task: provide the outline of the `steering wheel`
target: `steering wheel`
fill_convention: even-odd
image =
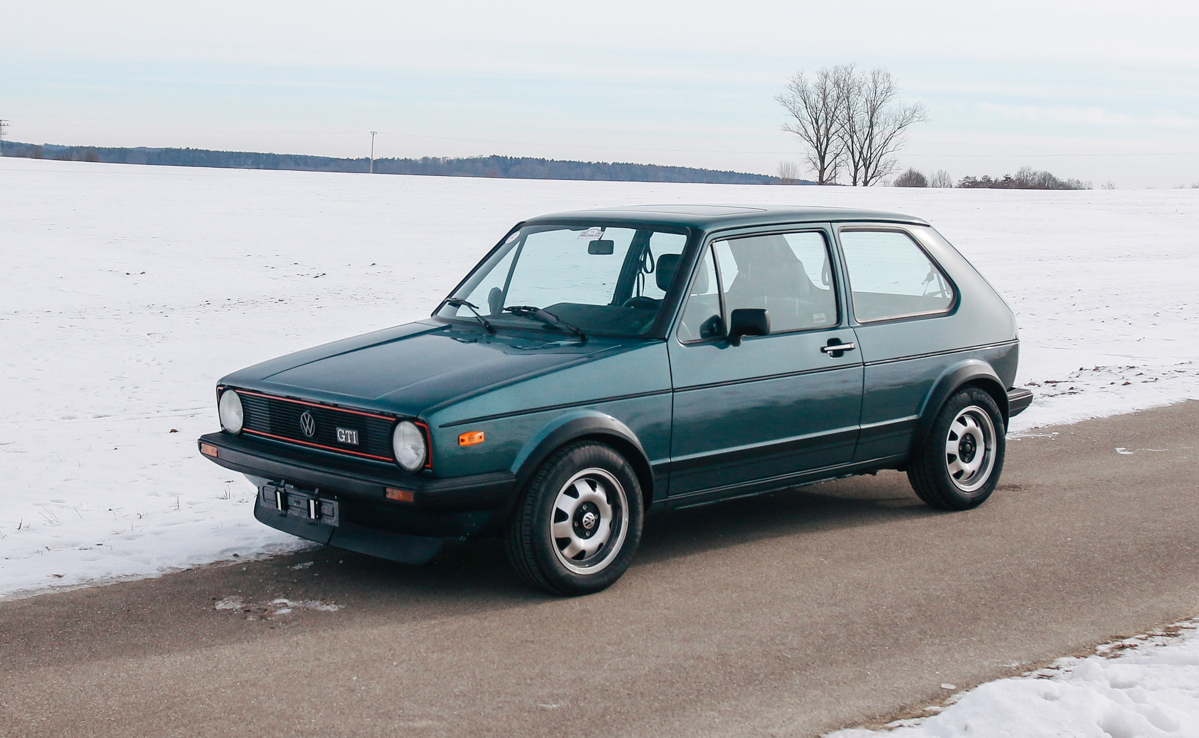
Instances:
[[[660,301],[654,298],[643,296],[634,296],[624,302],[621,307],[643,309],[656,309]]]

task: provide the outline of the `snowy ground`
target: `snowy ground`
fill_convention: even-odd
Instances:
[[[1064,658],[1047,668],[1020,677],[994,681],[950,698],[947,710],[935,705],[926,709],[932,716],[895,722],[888,731],[847,730],[826,734],[825,738],[1110,738],[1194,738],[1199,735],[1199,635],[1196,621],[1187,621],[1162,630],[1105,645],[1085,659]]]
[[[287,549],[299,543],[252,520],[250,485],[198,456],[194,438],[217,427],[213,383],[228,371],[292,350],[425,316],[490,245],[520,217],[562,209],[656,202],[822,204],[899,210],[930,220],[989,277],[1018,314],[1023,338],[1020,382],[1035,388],[1039,399],[1016,423],[1014,431],[1199,397],[1194,279],[1199,273],[1199,191],[1008,192],[525,181],[143,167],[0,158],[0,253],[4,267],[0,296],[0,471],[6,503],[0,513],[0,596],[112,578],[147,576],[190,565]]]

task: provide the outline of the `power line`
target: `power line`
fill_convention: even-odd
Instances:
[[[674,148],[594,145],[588,144],[556,143],[462,137],[427,135],[395,131],[372,131],[372,171],[374,136],[379,133],[421,139],[493,144],[528,146],[542,148],[578,149],[583,150],[640,152],[795,156],[802,152],[798,149],[782,150],[730,150],[707,148]],[[982,158],[1074,158],[1199,156],[1199,151],[1099,152],[1054,153],[1046,152],[1002,152],[980,153],[913,151],[906,151],[901,154],[907,157]],[[340,129],[323,130],[293,130],[286,133],[317,134],[340,134],[348,132]],[[10,123],[6,120],[0,120],[0,140],[4,139],[5,129]],[[69,127],[83,127],[67,123],[56,124]],[[155,128],[152,130],[174,130],[165,128]],[[265,131],[253,131],[260,134]]]
[[[1199,155],[1199,151],[1182,152],[1109,152],[1087,153],[1009,153],[1005,152],[995,153],[953,153],[907,152],[907,156],[948,157],[972,157],[976,158],[993,157],[1130,157],[1153,156],[1192,156]]]
[[[624,151],[642,151],[688,153],[754,154],[793,155],[798,151],[762,150],[726,150],[702,148],[694,149],[618,146],[601,146],[582,144],[548,144],[544,142],[536,142],[439,136],[394,132],[386,132],[390,134],[415,138],[480,143],[533,146]],[[906,152],[907,156],[948,157],[973,157],[977,158],[998,157],[1098,157],[1181,156],[1198,156],[1199,151],[1174,151],[1172,152],[1094,152],[1072,153],[1010,153],[1006,152],[994,153],[962,153]]]

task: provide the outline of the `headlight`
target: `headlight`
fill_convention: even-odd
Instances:
[[[405,469],[411,472],[417,471],[424,465],[427,454],[426,442],[424,434],[412,421],[401,421],[393,433],[393,449],[398,463]]]
[[[238,394],[232,390],[225,390],[220,396],[218,404],[219,417],[222,427],[228,432],[235,434],[240,433],[243,427],[244,415],[242,403]]]

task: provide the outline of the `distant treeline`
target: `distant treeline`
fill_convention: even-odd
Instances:
[[[988,175],[980,177],[968,176],[964,177],[955,185],[947,172],[940,170],[928,177],[912,167],[896,177],[892,184],[898,187],[925,187],[946,188],[951,187],[968,188],[1058,190],[1082,190],[1091,189],[1091,183],[1073,179],[1061,179],[1047,171],[1037,171],[1029,167],[1022,167],[1015,176],[1008,174],[994,178]]]
[[[376,159],[373,166],[376,173],[389,174],[537,179],[746,184],[784,184],[780,178],[768,175],[694,168],[627,163],[586,162],[492,155],[467,158]],[[177,166],[281,170],[348,172],[368,172],[370,163],[367,158],[353,159],[300,155],[220,151],[185,148],[110,148],[3,142],[0,152],[3,156],[77,161]]]
[[[1036,171],[1029,167],[1024,167],[1014,176],[1006,174],[999,178],[993,178],[987,175],[977,178],[968,175],[960,181],[957,186],[963,188],[1020,189],[1051,190],[1084,190],[1091,189],[1091,183],[1072,178],[1061,179],[1047,171]]]

